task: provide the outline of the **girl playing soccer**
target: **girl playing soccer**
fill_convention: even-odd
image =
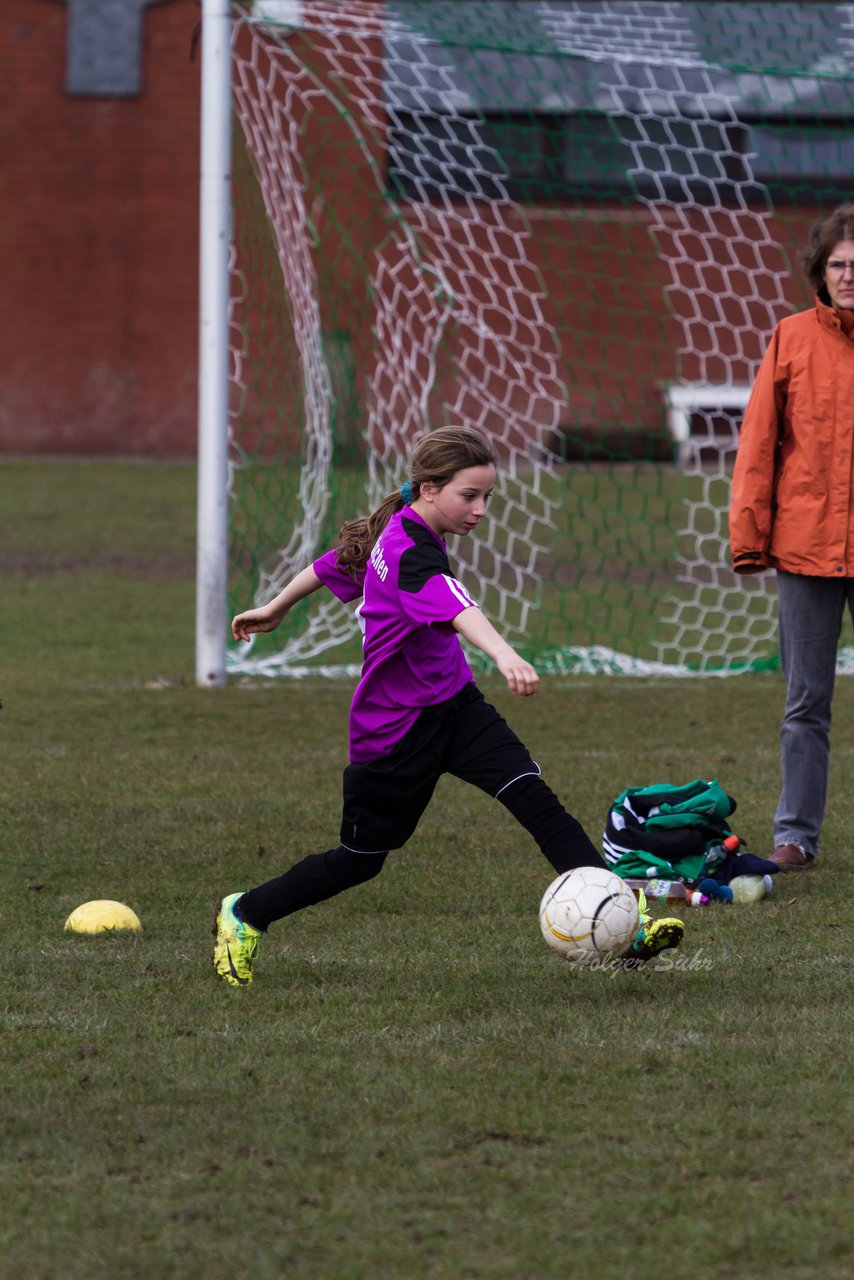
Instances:
[[[226,895],[216,912],[214,968],[231,985],[249,985],[259,940],[271,923],[378,875],[390,850],[401,848],[411,838],[443,772],[466,780],[499,800],[532,836],[557,874],[582,865],[605,865],[579,822],[567,812],[543,780],[525,746],[478,690],[458,637],[463,637],[494,661],[512,693],[525,698],[538,692],[538,672],[501,637],[450,570],[445,542],[446,535],[469,536],[483,518],[497,478],[494,452],[484,435],[465,427],[443,427],[422,438],[415,449],[404,489],[387,497],[372,515],[347,522],[341,529],[338,546],[304,569],[268,604],[236,615],[231,624],[235,640],[275,629],[295,603],[324,586],[345,603],[362,597],[358,612],[364,631],[364,662],[351,707],[349,763],[344,772],[340,844],[302,859],[281,875],[246,892]],[[630,954],[639,963],[682,940],[681,921],[644,919]]]

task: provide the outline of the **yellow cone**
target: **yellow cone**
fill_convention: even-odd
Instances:
[[[141,929],[141,922],[133,910],[124,904],[111,900],[93,900],[78,906],[67,918],[64,929],[85,934],[95,934],[112,930],[132,930],[137,931]]]

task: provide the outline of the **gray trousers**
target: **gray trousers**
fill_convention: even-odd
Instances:
[[[827,795],[832,697],[834,692],[838,644],[846,605],[854,619],[854,579],[819,578],[778,571],[779,633],[782,664],[787,686],[784,713],[780,729],[781,795],[774,819],[774,843],[798,843],[808,853],[817,857]]]

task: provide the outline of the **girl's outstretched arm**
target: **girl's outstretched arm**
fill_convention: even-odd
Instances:
[[[499,670],[504,676],[511,692],[521,697],[532,696],[538,692],[539,677],[532,665],[518,655],[514,649],[503,639],[478,607],[468,607],[453,619],[452,625],[463,637],[495,661]]]
[[[234,617],[231,624],[232,633],[235,640],[248,640],[252,633],[273,631],[280,623],[292,606],[302,599],[320,588],[323,584],[312,566],[308,566],[294,577],[273,600],[262,606],[242,612]]]

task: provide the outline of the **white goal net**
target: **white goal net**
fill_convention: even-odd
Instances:
[[[728,566],[726,514],[738,424],[761,355],[777,319],[811,302],[794,260],[813,222],[844,198],[853,168],[852,5],[414,0],[338,3],[260,0],[233,9],[233,90],[236,121],[231,297],[230,602],[235,610],[270,599],[292,575],[333,544],[342,520],[370,509],[402,480],[410,447],[424,431],[449,422],[476,425],[495,440],[503,465],[487,536],[449,548],[453,565],[496,623],[543,671],[712,672],[750,669],[776,662],[775,603],[770,575],[737,580]],[[354,670],[360,649],[352,612],[331,599],[289,615],[280,631],[228,654],[231,672],[293,675]]]

